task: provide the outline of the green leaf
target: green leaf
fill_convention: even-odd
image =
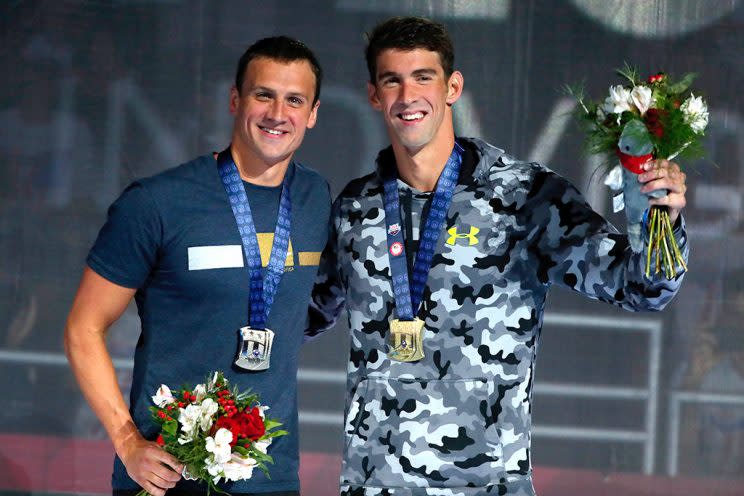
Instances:
[[[679,81],[669,86],[669,93],[680,94],[687,90],[691,85],[694,80],[698,75],[695,73],[688,73]]]
[[[166,433],[171,436],[176,436],[178,428],[178,423],[175,419],[170,421],[166,421],[162,426],[162,430]]]
[[[623,153],[634,156],[639,156],[648,154],[653,151],[653,143],[649,132],[644,123],[637,119],[633,119],[626,124],[621,134],[618,144],[619,149]]]
[[[270,430],[274,428],[282,425],[282,423],[276,420],[268,418],[264,418],[264,423],[266,430]]]
[[[272,438],[281,436],[289,434],[288,433],[288,431],[284,430],[276,430],[278,431],[267,432],[266,437],[268,438]]]

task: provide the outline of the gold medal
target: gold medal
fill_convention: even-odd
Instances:
[[[390,322],[390,333],[387,356],[392,360],[404,362],[413,362],[424,358],[423,345],[424,321],[417,318],[411,320],[403,320],[395,319]]]

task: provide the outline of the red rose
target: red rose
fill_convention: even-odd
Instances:
[[[230,430],[233,435],[233,439],[230,447],[234,447],[239,439],[248,439],[256,441],[262,437],[266,431],[264,422],[257,407],[245,410],[241,412],[232,412],[218,418],[212,430],[215,432],[220,428],[224,428]]]
[[[663,126],[661,120],[664,114],[664,110],[654,109],[652,108],[647,111],[644,118],[646,126],[649,131],[656,136],[660,138],[664,135],[664,131]]]
[[[226,416],[223,416],[218,418],[212,430],[212,436],[219,428],[224,428],[230,430],[233,436],[232,440],[230,443],[231,447],[235,446],[240,435],[240,425],[237,421],[237,419]]]
[[[260,415],[259,409],[256,407],[244,410],[235,415],[235,420],[240,426],[240,437],[250,439],[255,441],[261,438],[265,433],[265,426],[263,420]]]
[[[157,438],[156,441],[157,444],[162,447],[163,446],[165,445],[165,442],[163,437],[161,433]]]

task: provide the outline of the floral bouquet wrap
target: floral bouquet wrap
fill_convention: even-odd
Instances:
[[[258,395],[231,389],[222,372],[214,372],[204,383],[192,388],[183,388],[173,391],[166,385],[161,385],[152,399],[156,406],[150,408],[153,420],[160,426],[161,430],[156,442],[166,451],[184,464],[183,477],[190,480],[201,480],[207,483],[207,491],[223,492],[215,485],[223,479],[227,481],[245,480],[251,478],[254,468],[259,468],[268,476],[267,464],[274,462],[267,452],[273,438],[287,434],[287,431],[276,429],[282,424],[266,416],[265,411],[269,407],[260,405]],[[149,494],[143,490],[140,495]]]
[[[701,156],[703,134],[708,122],[708,111],[705,101],[691,92],[690,86],[696,75],[688,74],[675,83],[662,71],[641,81],[634,69],[627,66],[616,72],[626,80],[626,84],[610,86],[608,96],[600,103],[586,101],[581,89],[568,89],[578,102],[579,119],[586,131],[586,148],[589,153],[606,155],[608,164],[619,160],[620,165],[609,171],[605,184],[616,190],[622,189],[622,198],[616,197],[616,211],[625,208],[628,225],[628,236],[632,250],[637,253],[642,251],[647,230],[646,277],[650,276],[652,265],[655,273],[662,272],[669,279],[687,268],[676,242],[666,207],[652,207],[649,212],[647,196],[662,197],[668,193],[663,190],[652,191],[645,195],[640,192],[641,185],[636,176],[643,171],[643,165],[650,160],[660,158],[672,160],[678,157],[691,158]]]

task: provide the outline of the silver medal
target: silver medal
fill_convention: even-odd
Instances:
[[[268,369],[270,365],[270,356],[275,332],[269,329],[254,329],[247,326],[240,328],[241,344],[235,364],[237,366],[250,371],[259,371]]]

